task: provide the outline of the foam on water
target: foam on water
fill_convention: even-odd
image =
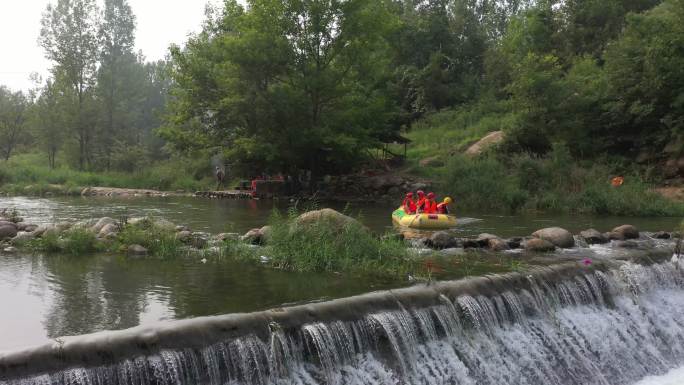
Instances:
[[[666,374],[661,376],[650,376],[637,383],[636,385],[680,385],[684,384],[684,367],[680,367],[672,370]]]
[[[310,323],[288,328],[271,323],[268,339],[252,333],[200,348],[169,350],[96,367],[68,369],[60,372],[2,381],[2,385],[53,384],[57,385],[210,384],[334,384],[358,385],[373,384],[486,384],[615,385],[634,384],[650,375],[663,373],[684,363],[684,278],[681,262],[677,261],[644,266],[628,263],[608,271],[587,271],[554,280],[530,276],[526,288],[440,296],[441,304],[420,308],[404,308],[359,314],[357,319]],[[640,384],[668,384],[652,377]],[[683,378],[684,369],[670,373],[673,378]]]

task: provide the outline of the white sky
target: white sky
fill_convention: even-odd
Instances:
[[[40,32],[40,19],[48,3],[56,4],[57,0],[0,0],[0,85],[5,85],[16,90],[25,90],[34,87],[28,76],[33,72],[37,72],[46,78],[51,64],[44,56],[44,52],[37,42]],[[213,4],[221,4],[221,0],[128,0],[137,19],[136,50],[142,50],[148,61],[165,58],[168,46],[172,43],[183,44],[188,34],[199,31],[204,17],[205,6],[209,1]]]

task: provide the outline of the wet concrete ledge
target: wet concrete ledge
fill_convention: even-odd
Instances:
[[[445,296],[452,300],[461,295],[494,295],[504,291],[528,289],[537,281],[556,282],[595,270],[607,270],[618,266],[623,262],[609,259],[586,266],[576,262],[532,268],[527,271],[462,279],[435,283],[394,290],[376,292],[324,302],[296,306],[246,314],[234,314],[165,322],[118,331],[106,331],[87,335],[60,338],[46,345],[15,351],[0,353],[0,380],[14,379],[47,373],[52,373],[74,367],[94,367],[116,363],[126,359],[154,355],[163,350],[200,348],[241,336],[252,334],[267,338],[270,332],[270,326],[275,322],[281,329],[292,329],[308,323],[356,320],[368,314],[404,308],[423,308],[442,303]],[[665,257],[645,256],[642,262],[649,265]]]

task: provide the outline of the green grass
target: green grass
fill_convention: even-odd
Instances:
[[[237,254],[239,258],[258,258],[260,254],[268,256],[270,265],[275,268],[306,272],[332,272],[361,273],[382,276],[401,276],[421,269],[418,259],[412,257],[402,241],[389,237],[377,237],[359,223],[352,223],[341,227],[329,221],[325,220],[306,226],[298,226],[295,221],[296,216],[293,210],[289,216],[284,216],[274,213],[269,224],[273,228],[266,247],[260,250],[252,250],[229,241],[227,255]]]
[[[59,234],[54,231],[48,231],[40,238],[28,241],[25,245],[18,245],[37,251],[41,251],[51,253],[62,253],[67,255],[76,256],[84,255],[98,251],[104,251],[104,246],[98,242],[94,233],[84,228],[74,228]]]
[[[150,255],[164,259],[170,259],[184,254],[184,247],[183,243],[176,239],[176,234],[174,230],[162,228],[155,225],[150,221],[146,221],[141,225],[125,225],[123,229],[119,234],[117,238],[118,249],[121,249],[134,244],[140,245],[147,249]]]
[[[50,193],[57,195],[70,195],[79,194],[83,187],[110,187],[152,189],[172,191],[178,190],[189,191],[194,191],[203,189],[213,185],[212,171],[203,166],[185,159],[172,159],[157,163],[138,172],[129,173],[121,172],[106,172],[78,171],[63,165],[55,169],[50,169],[41,154],[22,154],[12,157],[8,162],[0,161],[0,191],[16,195],[43,195]]]

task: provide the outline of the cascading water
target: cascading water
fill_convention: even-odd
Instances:
[[[632,384],[649,375],[663,373],[684,363],[684,264],[674,261],[648,265],[625,263],[605,269],[574,268],[574,274],[534,273],[512,277],[492,277],[485,284],[451,287],[448,283],[425,288],[404,292],[401,296],[412,298],[395,301],[397,305],[332,319],[329,314],[317,322],[311,306],[298,312],[308,321],[297,324],[278,322],[278,317],[257,316],[249,321],[265,324],[251,332],[201,347],[163,349],[120,359],[106,350],[109,342],[115,350],[122,344],[104,337],[97,339],[98,349],[88,350],[88,340],[78,340],[70,353],[65,345],[63,364],[70,367],[45,374],[31,373],[33,365],[44,356],[31,357],[31,351],[0,358],[0,385],[53,384],[57,385],[230,384],[436,384]],[[421,301],[419,290],[435,294],[429,306],[411,306]],[[71,361],[88,360],[97,355],[98,366],[76,367]],[[352,307],[353,298],[336,305],[338,313]],[[57,348],[55,362],[62,362]]]

